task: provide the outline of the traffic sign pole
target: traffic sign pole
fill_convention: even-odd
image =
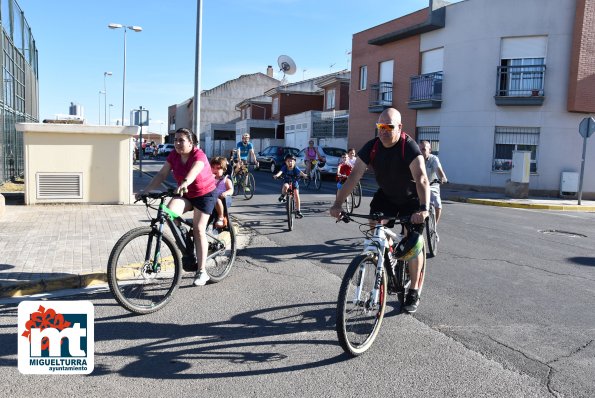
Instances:
[[[586,151],[587,137],[583,137],[583,146],[582,155],[581,166],[579,184],[578,201],[578,205],[581,205],[582,194],[583,186],[584,166],[585,165]]]
[[[583,138],[583,147],[581,163],[581,168],[579,181],[578,204],[581,205],[582,193],[584,172],[584,168],[586,156],[586,150],[587,138],[591,136],[595,131],[595,117],[588,117],[583,119],[579,125],[579,133]]]

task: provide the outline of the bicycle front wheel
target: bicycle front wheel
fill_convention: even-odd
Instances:
[[[121,237],[113,248],[109,258],[107,270],[107,277],[110,290],[120,305],[132,312],[140,314],[145,314],[157,311],[168,303],[179,284],[181,273],[181,263],[179,254],[174,241],[169,237],[163,234],[159,239],[158,232],[150,227],[139,227],[128,232]],[[160,248],[155,247],[160,239]]]
[[[427,217],[426,222],[426,228],[427,257],[430,258],[435,257],[437,253],[438,239],[436,228],[436,217],[435,210],[434,206],[430,206],[428,219]]]
[[[376,275],[377,257],[370,255],[358,255],[350,264],[342,280],[338,300],[336,329],[339,341],[343,349],[352,356],[358,356],[371,347],[379,331],[384,316],[386,304],[387,280],[386,272],[383,268],[377,302],[373,297]]]
[[[293,195],[288,195],[287,200],[286,206],[287,214],[288,229],[291,231],[293,230],[294,216],[295,218],[294,211],[294,199]]]
[[[320,171],[316,165],[316,169],[314,170],[313,177],[314,181],[313,181],[315,189],[318,190],[321,188],[321,176]]]
[[[248,173],[245,178],[242,185],[243,189],[243,193],[246,200],[248,200],[252,198],[254,194],[255,186],[255,181],[254,177],[252,173]]]
[[[358,181],[358,182],[355,189],[353,193],[354,199],[354,205],[353,203],[354,208],[358,208],[359,207],[361,203],[362,193],[362,189],[361,182]]]
[[[208,252],[206,264],[206,270],[211,282],[215,283],[219,282],[227,277],[232,267],[235,260],[237,250],[235,229],[229,216],[229,223],[222,231],[215,235],[211,232],[207,232],[208,248]]]

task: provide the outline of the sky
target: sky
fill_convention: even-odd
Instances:
[[[17,0],[31,29],[38,49],[39,71],[40,120],[55,118],[55,114],[68,114],[70,102],[83,106],[87,124],[105,124],[104,114],[109,113],[108,120],[113,126],[122,116],[123,51],[124,29],[108,29],[110,23],[142,27],[142,32],[126,31],[126,59],[125,120],[128,124],[130,109],[148,108],[151,121],[149,131],[167,133],[167,107],[179,103],[193,96],[195,81],[195,56],[198,0]],[[297,72],[287,78],[290,83],[350,68],[351,35],[426,7],[429,0],[202,0],[202,56],[200,78],[202,90],[208,90],[244,74],[265,73],[268,65],[273,65],[275,78],[282,79],[276,59],[281,55],[288,55],[296,62]],[[104,107],[104,80],[107,93],[108,112]],[[104,77],[104,72],[112,72],[111,76]]]

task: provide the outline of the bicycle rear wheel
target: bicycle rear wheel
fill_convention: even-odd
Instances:
[[[361,182],[358,181],[358,182],[355,189],[354,190],[353,194],[354,200],[353,206],[354,208],[358,208],[359,207],[361,203],[362,193],[362,189]]]
[[[292,195],[288,195],[286,204],[287,216],[288,227],[290,231],[293,230],[294,216],[295,218],[294,209],[294,196]]]
[[[438,249],[437,250],[438,242],[438,237],[436,229],[436,217],[435,210],[434,206],[430,206],[429,215],[425,222],[426,222],[426,235],[427,253],[427,257],[431,258],[436,256]]]
[[[206,269],[207,273],[210,277],[210,282],[216,283],[219,282],[227,277],[232,267],[235,260],[237,250],[235,230],[229,217],[228,225],[216,235],[211,232],[207,231],[208,248],[208,252],[206,264]]]
[[[254,176],[250,173],[246,173],[248,174],[244,177],[244,181],[242,182],[243,192],[244,195],[247,201],[253,197],[255,188],[255,181]]]
[[[315,168],[313,177],[314,181],[313,181],[315,189],[318,190],[321,188],[321,176],[320,171],[318,167],[318,165],[316,165],[316,170]]]
[[[352,356],[358,356],[371,347],[379,331],[385,313],[387,285],[387,275],[385,270],[382,271],[378,303],[373,303],[372,295],[376,278],[377,258],[371,255],[359,255],[353,259],[344,276],[340,288],[338,300],[336,329],[339,341],[343,349]]]
[[[162,234],[160,249],[156,249],[158,233],[150,227],[139,227],[128,232],[121,237],[113,248],[108,261],[107,274],[108,283],[112,293],[120,305],[132,312],[140,314],[145,314],[157,311],[168,303],[179,284],[181,273],[181,263],[179,253],[173,240],[167,236]]]
[[[344,209],[347,213],[351,213],[353,212],[354,204],[354,198],[353,193],[350,193],[347,197],[344,203]]]

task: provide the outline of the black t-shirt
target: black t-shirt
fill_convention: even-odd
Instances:
[[[411,138],[407,134],[404,147],[401,139],[393,146],[389,148],[385,148],[379,140],[376,146],[376,153],[373,161],[371,165],[374,169],[375,177],[380,189],[396,204],[402,204],[418,197],[415,182],[409,168],[410,163],[418,156],[422,156],[417,143]],[[379,138],[374,138],[366,143],[358,153],[358,156],[365,164],[370,165],[370,156],[374,143]]]

